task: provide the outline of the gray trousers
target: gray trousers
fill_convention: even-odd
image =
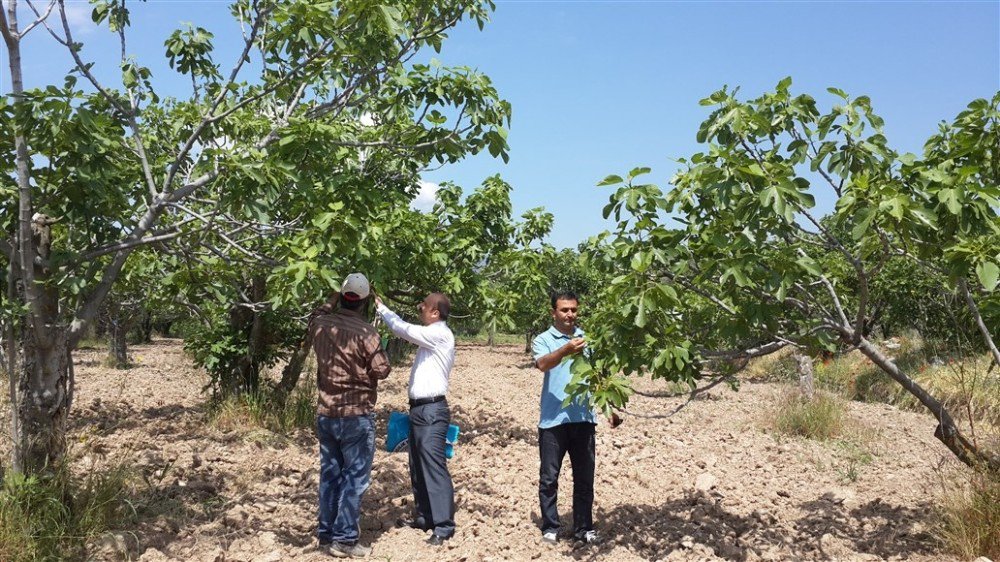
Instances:
[[[444,538],[450,538],[455,532],[454,511],[454,490],[445,455],[446,436],[450,420],[450,412],[446,400],[410,408],[409,458],[410,474],[418,520],[423,520],[427,527],[433,527],[435,534]]]

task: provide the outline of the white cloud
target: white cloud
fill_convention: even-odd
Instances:
[[[74,33],[85,34],[89,33],[95,30],[96,26],[91,18],[92,8],[89,3],[71,3],[67,2],[65,6],[66,18],[71,28]],[[59,20],[58,8],[50,19],[50,25],[54,25],[55,29],[61,28],[61,23]]]
[[[425,213],[431,211],[436,201],[436,193],[440,188],[439,184],[422,180],[419,183],[419,191],[415,199],[411,201],[411,208]]]

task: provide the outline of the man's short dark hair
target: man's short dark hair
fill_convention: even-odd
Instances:
[[[579,299],[576,293],[569,291],[556,291],[552,293],[551,300],[551,306],[553,310],[555,310],[557,301],[562,300],[571,300],[575,301],[579,304]]]
[[[447,320],[450,313],[450,300],[444,293],[436,292],[431,294],[435,303],[435,308],[439,313],[440,318],[443,320]]]
[[[339,303],[341,308],[354,311],[361,310],[366,303],[368,299],[349,300],[342,295],[340,295]]]

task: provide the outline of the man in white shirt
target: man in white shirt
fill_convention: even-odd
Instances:
[[[455,357],[455,339],[446,322],[450,311],[450,303],[446,295],[432,292],[418,305],[422,326],[407,323],[376,297],[377,311],[393,334],[418,346],[409,381],[410,426],[409,441],[409,459],[411,483],[414,495],[416,512],[413,520],[401,520],[399,524],[434,532],[427,542],[433,545],[441,545],[455,534],[454,509],[454,491],[445,456],[446,436],[450,421],[450,412],[446,399],[447,388]]]

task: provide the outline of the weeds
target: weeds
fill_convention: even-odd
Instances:
[[[88,544],[108,531],[125,527],[136,519],[136,510],[129,498],[133,491],[134,477],[131,467],[124,463],[102,471],[93,471],[83,476],[73,475],[65,464],[44,475],[25,476],[14,472],[5,474],[0,491],[0,560],[15,562],[33,560],[66,559],[82,558]]]
[[[316,389],[315,380],[308,376],[285,398],[278,391],[263,387],[254,391],[246,392],[219,400],[209,405],[209,420],[216,426],[223,430],[265,429],[277,433],[285,433],[298,429],[306,429],[314,426],[316,417]]]
[[[788,391],[778,403],[773,415],[772,424],[775,431],[782,435],[797,436],[820,440],[830,440],[842,434],[845,424],[846,408],[843,400],[837,396],[826,392],[817,391],[811,400],[801,394],[798,389]]]
[[[1000,474],[981,470],[974,470],[959,476],[946,477],[942,479],[943,491],[940,508],[940,523],[936,531],[936,535],[945,547],[964,559],[972,559],[978,556],[985,556],[994,560],[1000,558]]]
[[[864,447],[853,440],[848,440],[844,439],[837,442],[838,447],[843,451],[843,465],[836,468],[836,470],[842,482],[847,483],[854,483],[859,479],[862,468],[872,463],[874,459],[871,453]]]

